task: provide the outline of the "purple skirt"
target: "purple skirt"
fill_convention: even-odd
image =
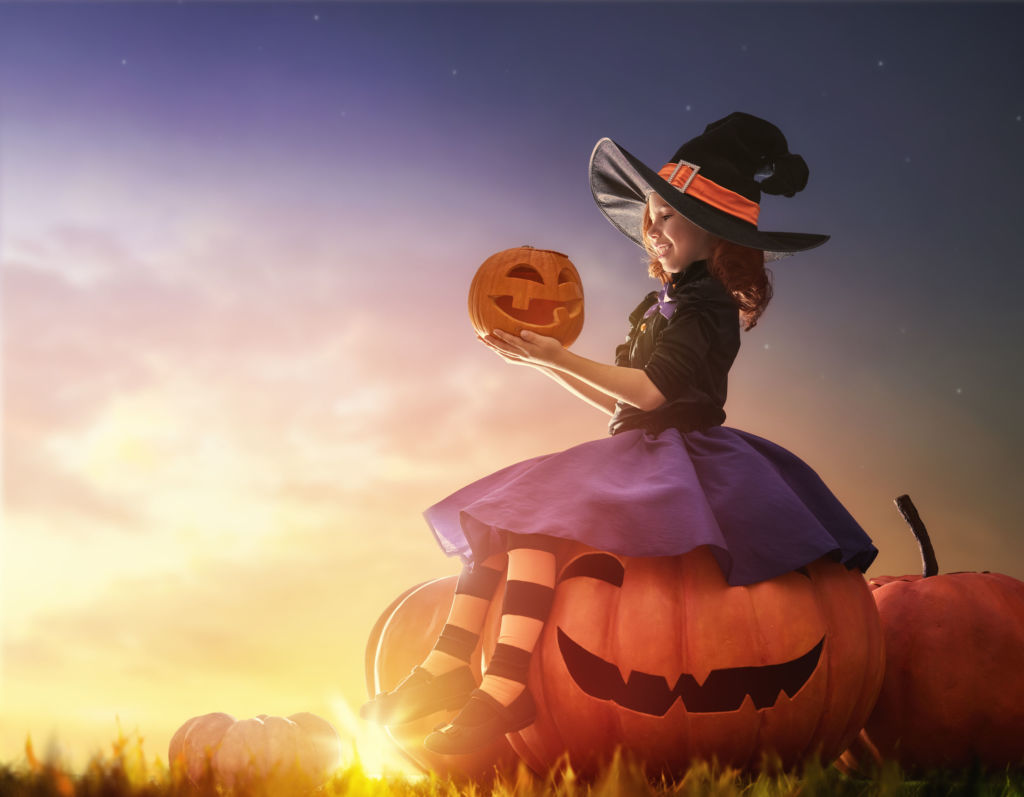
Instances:
[[[752,434],[718,425],[704,431],[682,433],[672,428],[655,435],[638,429],[574,446],[564,451],[519,462],[463,487],[423,513],[443,550],[473,563],[503,549],[501,531],[545,535],[577,541],[604,551],[627,556],[674,556],[708,544],[730,585],[743,585],[775,577],[826,555],[865,571],[878,553],[868,536],[808,465],[782,447]]]

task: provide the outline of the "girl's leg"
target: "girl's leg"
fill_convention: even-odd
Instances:
[[[508,555],[508,576],[502,608],[498,642],[493,656],[486,671],[480,688],[503,705],[508,706],[526,689],[530,658],[548,616],[553,601],[555,580],[555,557],[553,551],[527,546],[540,544],[537,535],[510,535],[510,547]]]
[[[535,705],[526,688],[531,655],[550,611],[554,596],[555,570],[554,539],[537,535],[510,534],[508,538],[508,574],[499,631],[499,640],[480,687],[473,692],[462,711],[448,724],[428,736],[424,744],[431,751],[444,754],[470,753],[491,744],[505,734],[526,727],[535,717]]]
[[[377,695],[361,707],[360,713],[363,718],[387,724],[399,724],[417,719],[444,708],[456,708],[464,704],[476,685],[476,680],[468,664],[477,645],[490,602],[503,574],[507,554],[503,552],[472,568],[467,567],[460,576],[447,620],[433,648],[422,663],[391,691]]]
[[[420,666],[435,676],[468,664],[476,647],[492,599],[506,567],[506,554],[502,552],[485,560],[481,565],[464,569],[459,578],[447,620],[433,648]]]

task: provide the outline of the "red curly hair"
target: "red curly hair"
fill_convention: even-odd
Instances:
[[[709,272],[726,287],[738,305],[745,330],[752,330],[771,299],[773,292],[771,271],[765,267],[764,251],[739,245],[716,237],[708,263]],[[665,272],[651,247],[647,233],[650,225],[650,214],[644,211],[642,223],[642,233],[645,248],[651,258],[648,265],[649,276],[660,280],[663,284],[669,281],[670,275]]]

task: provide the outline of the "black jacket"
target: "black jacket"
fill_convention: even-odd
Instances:
[[[643,411],[619,400],[609,425],[611,435],[637,427],[656,433],[673,426],[687,432],[724,423],[728,372],[739,350],[739,312],[736,303],[723,285],[709,274],[706,261],[697,261],[675,276],[664,293],[649,293],[629,316],[630,329],[625,342],[616,348],[615,365],[642,368],[668,401],[653,411]],[[671,317],[667,318],[658,307],[659,303]]]

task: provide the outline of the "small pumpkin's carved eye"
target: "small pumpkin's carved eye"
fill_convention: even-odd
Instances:
[[[618,559],[607,553],[596,553],[592,554],[585,554],[571,562],[563,571],[560,578],[561,583],[570,578],[583,577],[593,578],[604,581],[618,587],[622,586],[624,575],[624,567]]]
[[[539,272],[531,266],[525,264],[521,264],[513,267],[506,275],[510,278],[514,278],[527,280],[537,282],[543,284],[544,280]]]
[[[558,281],[557,279],[558,284],[562,284],[569,283],[574,281],[572,276],[568,269],[564,269],[559,272]]]

